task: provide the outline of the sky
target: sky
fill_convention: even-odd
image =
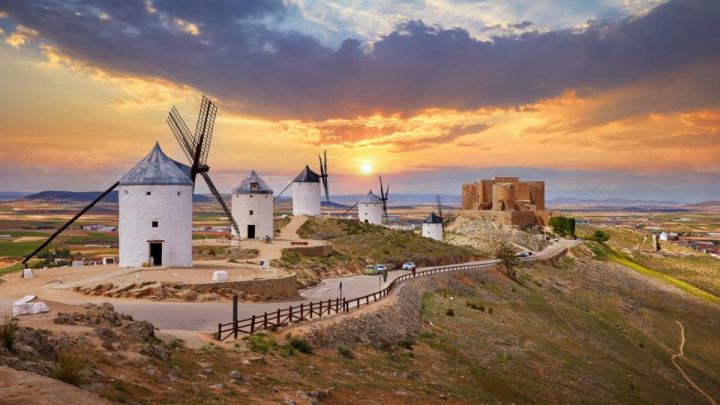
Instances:
[[[191,128],[194,124],[203,93],[219,106],[209,161],[212,177],[221,192],[229,192],[253,168],[278,191],[307,164],[317,171],[318,153],[328,150],[331,194],[362,193],[376,185],[380,173],[394,192],[459,194],[462,183],[495,176],[516,175],[529,180],[545,180],[548,197],[655,199],[689,202],[720,198],[720,0],[405,0],[382,2],[367,0],[210,0],[202,2],[186,0],[0,0],[0,191],[101,190],[115,182],[149,151],[156,140],[176,160],[184,158],[164,120],[175,105]]]

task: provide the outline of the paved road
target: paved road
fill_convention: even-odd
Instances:
[[[128,299],[116,299],[105,297],[80,297],[76,299],[63,301],[69,304],[111,302],[118,311],[132,315],[135,319],[150,321],[160,329],[175,330],[206,331],[216,330],[218,322],[230,322],[232,318],[232,308],[230,303],[169,302]],[[383,283],[378,276],[357,275],[327,279],[317,286],[301,292],[302,299],[293,301],[264,303],[241,303],[238,307],[238,315],[240,319],[248,318],[254,314],[261,314],[305,302],[340,298],[340,282],[343,287],[342,295],[348,298],[363,296],[379,290],[396,278],[409,272],[403,271],[393,271],[389,273],[387,283]],[[544,258],[552,255],[565,248],[573,245],[576,241],[562,240],[536,254],[536,258]],[[12,300],[0,298],[0,311],[11,311]],[[418,271],[425,271],[434,267],[418,268]],[[492,260],[486,260],[472,263],[486,263]]]

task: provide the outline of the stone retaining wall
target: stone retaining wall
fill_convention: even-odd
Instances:
[[[306,256],[320,257],[324,257],[332,255],[333,251],[333,246],[330,244],[324,244],[326,245],[312,246],[295,246],[283,249],[284,251],[297,253]]]
[[[199,294],[209,293],[229,290],[240,295],[249,295],[256,297],[255,301],[267,301],[293,299],[298,297],[298,286],[297,277],[294,273],[285,277],[279,278],[248,280],[195,284],[191,286],[192,290]]]

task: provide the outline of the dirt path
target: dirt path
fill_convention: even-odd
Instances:
[[[676,321],[680,328],[681,338],[679,348],[679,352],[672,355],[671,360],[674,365],[682,375],[687,382],[698,392],[704,396],[712,405],[717,405],[717,402],[691,380],[677,362],[676,359],[684,356],[684,351],[685,339],[684,328],[682,324],[678,321]]]
[[[301,238],[297,234],[297,230],[308,220],[308,216],[293,216],[291,220],[280,232],[279,239],[292,240],[297,240]]]

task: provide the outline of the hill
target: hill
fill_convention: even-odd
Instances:
[[[98,191],[82,192],[60,191],[54,191],[44,191],[37,193],[26,195],[22,198],[26,200],[38,200],[62,202],[85,202],[89,203],[99,196],[102,192]],[[118,191],[112,191],[100,202],[113,203],[118,203]],[[193,194],[193,201],[198,203],[214,201],[212,197],[198,194]]]
[[[481,257],[481,253],[470,247],[456,246],[426,238],[409,231],[397,231],[374,225],[361,223],[356,220],[331,218],[312,218],[300,227],[297,232],[300,237],[308,239],[326,240],[331,242],[334,250],[332,255],[325,257],[317,257],[301,254],[301,251],[284,251],[281,260],[281,265],[296,272],[301,283],[310,284],[319,281],[320,277],[329,277],[341,274],[361,274],[367,264],[385,263],[390,269],[399,269],[404,261],[413,261],[419,266],[424,266],[465,262]]]

